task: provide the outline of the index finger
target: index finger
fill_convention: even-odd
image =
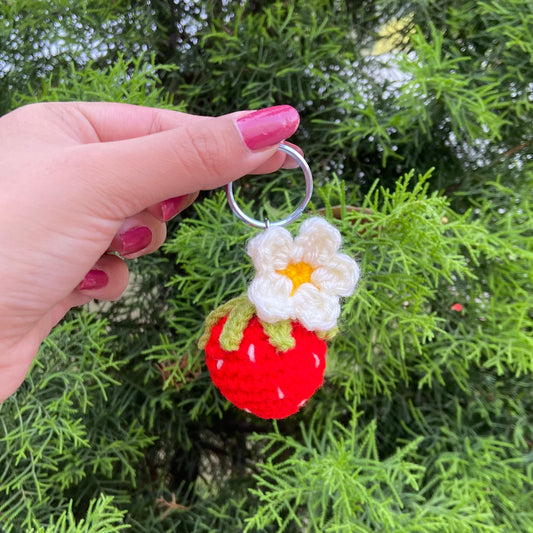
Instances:
[[[123,216],[131,216],[151,205],[166,199],[224,185],[256,170],[273,158],[278,168],[285,162],[284,154],[277,152],[279,143],[294,133],[299,123],[299,115],[293,107],[281,105],[253,112],[245,111],[219,117],[203,117],[181,114],[179,126],[156,132],[150,123],[144,129],[153,133],[118,141],[84,144],[73,149],[70,153],[74,165],[83,165],[83,175],[88,181],[90,198],[112,199],[115,208],[119,207]],[[136,121],[149,120],[152,124],[153,114],[147,114],[143,108],[134,108],[142,113]],[[165,126],[171,125],[175,119],[165,113],[161,120]],[[120,122],[122,118],[121,114],[114,119]],[[143,131],[142,127],[137,127],[136,133]],[[114,131],[121,131],[119,124]]]
[[[84,117],[93,129],[100,142],[108,142],[126,140],[162,132],[180,127],[185,120],[189,122],[209,118],[171,110],[140,106],[129,104],[106,102],[72,102],[64,105],[70,106]]]

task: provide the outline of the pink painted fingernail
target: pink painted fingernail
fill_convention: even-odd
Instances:
[[[247,147],[251,150],[259,150],[276,144],[291,136],[295,131],[299,124],[299,116],[297,111],[293,107],[286,105],[280,105],[252,112],[236,120],[236,124],[243,140]]]
[[[161,213],[160,217],[163,222],[167,222],[181,211],[186,203],[189,195],[183,195],[166,200],[160,203],[159,206]]]
[[[136,226],[117,236],[120,242],[120,246],[117,252],[121,255],[127,255],[135,253],[144,249],[152,242],[152,232],[147,226]]]
[[[107,273],[104,271],[96,269],[91,269],[87,274],[77,288],[79,290],[96,290],[105,287],[108,283],[109,279]]]

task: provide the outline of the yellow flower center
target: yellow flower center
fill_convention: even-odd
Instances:
[[[314,270],[311,266],[304,262],[300,262],[294,263],[288,265],[286,269],[277,271],[278,273],[283,275],[289,278],[293,285],[292,291],[291,295],[293,295],[300,285],[311,282],[311,276]]]

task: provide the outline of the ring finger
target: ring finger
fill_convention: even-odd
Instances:
[[[166,224],[147,211],[144,211],[126,219],[112,241],[108,251],[118,253],[122,258],[131,259],[147,254],[152,253],[160,247],[164,241],[166,236]]]

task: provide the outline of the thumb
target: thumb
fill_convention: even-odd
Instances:
[[[123,140],[88,144],[79,146],[75,157],[89,175],[91,192],[96,192],[101,201],[102,194],[109,198],[114,209],[124,211],[113,215],[129,216],[165,199],[222,186],[253,171],[275,156],[279,143],[294,133],[300,123],[296,109],[286,105],[282,105],[251,112],[240,112],[214,118],[180,114],[178,126],[160,132]],[[284,161],[284,156],[279,155],[279,165]]]

